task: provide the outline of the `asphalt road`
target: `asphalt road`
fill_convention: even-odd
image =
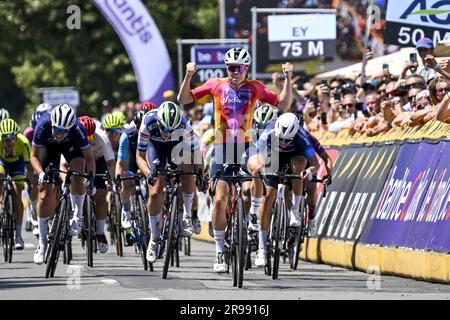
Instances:
[[[324,265],[300,262],[298,271],[291,271],[286,263],[281,266],[279,279],[275,281],[265,275],[262,269],[250,269],[245,273],[244,286],[241,290],[232,286],[231,274],[215,274],[212,269],[214,246],[210,243],[193,240],[191,256],[180,255],[180,268],[170,268],[168,279],[162,280],[161,275],[162,260],[157,261],[154,272],[143,270],[140,258],[134,251],[134,247],[126,247],[124,257],[117,257],[112,247],[108,253],[94,255],[94,268],[88,268],[79,240],[73,241],[74,259],[69,267],[60,260],[54,279],[44,279],[45,265],[38,266],[31,261],[37,240],[29,233],[25,233],[26,250],[14,252],[12,265],[0,261],[0,300],[7,299],[125,299],[176,300],[192,299],[209,300],[236,300],[259,299],[270,300],[279,299],[288,300],[333,299],[450,299],[450,285],[437,284],[390,276],[377,276]]]

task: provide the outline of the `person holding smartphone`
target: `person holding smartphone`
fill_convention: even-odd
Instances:
[[[428,84],[436,75],[436,69],[429,67],[426,63],[425,58],[428,56],[434,56],[434,44],[432,40],[428,38],[422,38],[417,41],[416,47],[417,53],[410,53],[410,60],[405,63],[401,76],[402,79],[406,78],[406,74],[409,69],[412,74],[418,74],[422,76]],[[423,66],[419,67],[418,63],[417,54],[419,55],[422,60]]]

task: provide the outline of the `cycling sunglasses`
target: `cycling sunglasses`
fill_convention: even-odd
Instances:
[[[227,70],[233,73],[236,72],[242,73],[246,71],[247,70],[247,66],[245,65],[227,65]]]
[[[160,126],[160,130],[165,133],[172,133],[174,130],[169,129],[161,125]]]
[[[112,134],[119,134],[123,131],[119,128],[108,128],[104,130],[107,132],[105,133]]]
[[[55,134],[59,135],[68,134],[66,133],[70,130],[69,129],[61,128],[54,126],[52,128]]]
[[[10,141],[14,139],[16,135],[14,134],[16,133],[10,133],[8,134],[2,134],[2,140],[8,140]]]
[[[262,130],[266,128],[268,126],[265,124],[257,124],[256,127],[257,129]]]
[[[87,139],[90,143],[94,141],[94,135],[93,134],[88,136],[87,135]]]

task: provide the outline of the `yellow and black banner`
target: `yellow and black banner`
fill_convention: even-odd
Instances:
[[[398,145],[390,145],[386,146],[375,146],[367,148],[358,147],[342,148],[334,168],[335,173],[332,186],[328,189],[328,193],[326,198],[320,198],[318,206],[316,234],[312,236],[323,238],[328,238],[347,241],[356,241],[360,236],[370,214],[374,210],[396,156]]]

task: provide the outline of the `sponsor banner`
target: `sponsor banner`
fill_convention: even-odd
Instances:
[[[237,46],[242,47],[248,50],[248,44],[238,44],[240,45],[232,44],[228,44],[226,45],[195,45],[191,47],[191,61],[195,62],[198,68],[224,68],[225,53],[229,50]]]
[[[170,58],[164,41],[154,21],[141,1],[135,0],[91,0],[108,20],[119,36],[125,48],[132,63],[136,77],[141,101],[149,100],[158,105],[163,102],[163,93],[165,90],[174,89],[174,82]]]
[[[42,88],[43,94],[43,99],[44,103],[48,103],[52,105],[57,105],[66,103],[73,107],[79,107],[79,94],[78,90],[73,89],[69,88]]]
[[[248,50],[248,44],[226,44],[224,45],[195,45],[191,47],[191,61],[195,62],[199,70],[195,73],[193,77],[192,82],[196,84],[202,84],[207,81],[213,78],[222,78],[227,76],[226,68],[224,63],[225,55],[228,50],[237,46],[242,47]]]
[[[288,40],[291,41],[327,39],[332,40],[336,39],[336,14],[291,14],[289,15],[268,15],[268,38],[269,42],[284,41]],[[325,29],[324,26],[328,26]]]
[[[347,203],[349,196],[357,177],[365,156],[365,148],[349,148],[340,151],[340,152],[335,165],[332,184],[327,190],[327,194],[326,198],[319,197],[317,216],[317,222],[316,234],[313,236],[331,237],[339,221],[339,212],[341,212]]]
[[[336,52],[336,14],[291,14],[289,15],[268,15],[268,22],[269,59],[276,60],[284,60],[282,59],[296,60],[309,59],[321,57],[334,57]]]
[[[445,40],[450,40],[450,30],[444,29],[437,29],[433,27],[428,27],[422,26],[422,27],[411,25],[405,25],[401,23],[393,22],[386,22],[386,30],[390,31],[385,33],[385,39],[387,44],[393,44],[398,45],[404,47],[415,47],[418,40],[424,37],[430,38],[433,41],[435,48],[439,42]]]
[[[336,164],[336,170],[334,170],[334,178],[333,185],[337,182],[337,186],[330,190],[329,195],[319,206],[317,236],[326,237],[339,240],[352,241],[358,239],[365,225],[370,212],[376,205],[378,199],[395,158],[398,147],[394,145],[387,146],[353,149],[357,152],[350,152],[347,158],[343,160],[341,165]]]
[[[450,39],[450,2],[439,0],[404,0],[400,1],[388,0],[386,16],[385,39],[385,43],[409,47],[415,46],[417,42],[420,38],[426,37],[430,38],[434,41],[435,47],[439,41]]]
[[[449,155],[450,147],[445,140],[437,144],[431,144],[423,142],[419,144],[406,144],[401,147],[397,160],[392,169],[376,208],[372,213],[367,227],[362,238],[362,243],[399,247],[406,247],[418,249],[431,249],[441,251],[450,251],[450,238],[442,230],[448,231],[450,226],[448,200],[449,202]]]
[[[377,201],[383,189],[386,180],[390,172],[391,167],[395,160],[398,148],[396,145],[374,147],[366,149],[367,155],[362,166],[345,207],[339,214],[339,223],[333,233],[333,238],[338,240],[353,241],[358,240],[367,221],[371,211],[376,207]]]
[[[421,221],[423,226],[425,226],[427,222],[435,225],[428,237],[428,240],[426,244],[426,249],[444,252],[450,252],[450,167],[450,142],[444,141],[440,143],[444,145],[442,152],[442,155],[436,168],[435,174],[426,195],[419,214],[417,220]]]

